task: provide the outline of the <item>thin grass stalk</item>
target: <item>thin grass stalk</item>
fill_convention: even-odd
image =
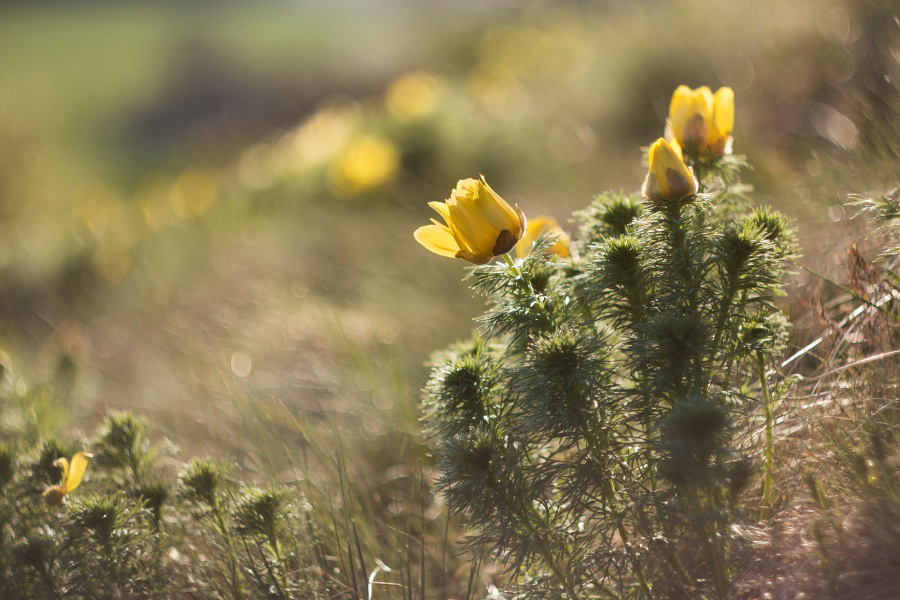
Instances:
[[[762,352],[758,352],[756,358],[757,375],[760,384],[763,402],[765,425],[764,470],[764,481],[760,515],[762,519],[766,518],[771,507],[771,496],[774,483],[774,409],[768,388],[765,367],[765,359]]]
[[[240,575],[237,566],[237,559],[233,544],[233,541],[227,527],[221,507],[217,502],[214,512],[214,519],[223,536],[228,555],[230,584],[232,594],[235,600],[241,600],[243,597],[243,592],[240,580]]]

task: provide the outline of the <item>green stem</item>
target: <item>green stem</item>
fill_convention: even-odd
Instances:
[[[697,296],[698,290],[692,275],[692,266],[687,237],[683,225],[684,220],[681,202],[673,201],[666,209],[665,213],[670,226],[669,243],[675,258],[676,277],[684,287],[683,295],[687,298],[686,307],[681,301],[677,301],[677,309],[686,310],[690,314],[696,314],[698,301]],[[701,356],[693,357],[692,373],[685,372],[684,381],[678,384],[676,390],[679,399],[692,393],[699,394],[707,387],[704,383],[705,377],[704,362]],[[687,380],[692,377],[692,381]]]
[[[774,478],[774,410],[768,388],[765,370],[765,361],[762,352],[757,352],[757,373],[761,389],[764,410],[765,426],[764,482],[762,503],[761,518],[766,518],[771,505],[771,496]]]
[[[710,525],[708,538],[709,550],[713,571],[714,583],[719,600],[724,600],[727,595],[729,578],[728,568],[729,552],[727,523],[725,531],[720,534],[718,523],[714,519]],[[707,494],[713,514],[717,514],[718,510],[715,489],[707,490]],[[723,540],[721,546],[719,540]]]
[[[235,600],[241,600],[243,596],[237,568],[237,560],[229,530],[225,522],[224,515],[219,504],[214,505],[214,519],[224,539],[229,559],[230,582],[232,590],[232,594]]]
[[[542,297],[535,291],[531,281],[525,277],[520,268],[509,255],[508,253],[502,255],[505,262],[514,275],[522,281],[526,285],[528,290],[534,301],[533,305],[537,307],[549,330],[553,322],[549,311],[546,306]]]
[[[719,346],[723,336],[728,315],[728,309],[731,305],[737,290],[738,275],[735,272],[730,279],[728,289],[723,299],[718,318],[716,323],[714,336],[712,344],[712,349],[710,353],[710,361],[707,379],[710,386],[713,378],[714,365],[719,351]],[[722,374],[727,380],[728,376],[728,371],[723,371]]]
[[[540,516],[534,513],[533,509],[529,511],[527,508],[519,507],[514,501],[507,501],[508,508],[513,514],[517,515],[530,536],[534,539],[538,541],[538,550],[550,570],[559,583],[569,594],[573,600],[579,600],[579,595],[575,592],[574,585],[559,566],[553,556],[542,535],[539,535],[536,527],[532,522],[532,518],[540,522]]]
[[[692,309],[695,303],[693,284],[690,271],[690,260],[687,245],[687,240],[683,227],[682,229],[683,217],[680,204],[676,202],[671,205],[666,212],[671,227],[670,234],[670,244],[679,260],[678,271],[677,275],[690,293],[691,305]]]
[[[634,567],[634,575],[645,594],[648,600],[654,599],[650,586],[647,581],[639,558],[627,542],[629,538],[628,533],[619,517],[619,513],[611,507],[613,499],[610,499],[608,507],[612,519],[618,521],[617,528],[619,534],[623,541],[624,546]],[[593,456],[595,461],[600,454],[598,452],[598,445],[593,433],[586,424],[581,427],[580,433],[587,443],[589,452]],[[601,485],[605,482],[600,481]]]
[[[715,518],[718,513],[717,490],[716,483],[696,488],[687,492],[686,496],[688,504],[700,521],[697,529],[702,533],[702,541],[711,573],[712,584],[717,598],[723,600],[727,595],[730,577],[728,568],[730,552],[728,540],[728,524],[724,524],[724,530],[720,530],[719,524]],[[706,515],[713,515],[713,519],[708,519]]]
[[[619,521],[617,528],[622,539],[623,545],[634,567],[634,574],[645,595],[648,600],[655,600],[644,573],[641,564],[629,543],[629,538],[623,523]]]
[[[514,261],[508,253],[502,255],[504,260],[510,269],[516,276],[521,277],[522,274],[521,271]]]

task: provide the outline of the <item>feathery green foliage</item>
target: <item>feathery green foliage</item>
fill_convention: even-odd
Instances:
[[[152,443],[148,424],[130,413],[112,413],[90,445],[96,452],[89,461],[84,482],[65,496],[60,506],[48,507],[41,495],[49,486],[59,484],[63,470],[54,463],[60,458],[71,457],[80,445],[49,437],[35,446],[0,443],[0,597],[42,600],[46,598],[166,598],[183,594],[205,598],[325,598],[332,587],[312,565],[319,563],[309,539],[308,514],[310,507],[298,491],[283,487],[231,486],[226,464],[197,458],[185,466],[177,481],[169,465],[158,464],[159,447]]]
[[[741,497],[760,461],[748,439],[770,394],[757,370],[782,352],[786,326],[775,300],[796,247],[790,222],[770,209],[741,210],[737,172],[743,161],[730,157],[702,164],[696,156],[693,163],[702,176],[700,192],[683,200],[638,201],[635,196],[607,193],[576,215],[582,239],[574,241],[574,259],[565,262],[548,257],[549,239],[540,239],[526,259],[474,268],[474,290],[493,302],[473,350],[457,348],[438,355],[426,390],[427,420],[441,471],[438,486],[452,512],[464,516],[471,529],[469,547],[487,551],[506,567],[521,598],[668,597],[687,593],[722,598],[729,595],[735,525],[754,518],[753,501]]]

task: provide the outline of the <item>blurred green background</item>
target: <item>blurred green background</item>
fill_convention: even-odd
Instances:
[[[128,409],[150,417],[158,433],[187,453],[229,457],[251,476],[301,477],[284,457],[343,444],[357,466],[356,475],[376,483],[422,466],[417,404],[429,353],[470,334],[482,306],[462,280],[466,264],[434,256],[416,244],[411,232],[433,215],[426,202],[445,199],[458,179],[483,173],[496,191],[531,215],[550,214],[562,223],[604,189],[638,190],[644,175],[640,150],[662,134],[670,96],[678,84],[734,87],[736,95],[735,152],[748,155],[754,202],[772,205],[798,219],[806,261],[824,270],[839,266],[855,229],[843,204],[847,193],[888,186],[898,178],[900,32],[890,0],[770,0],[553,2],[274,1],[264,2],[6,3],[0,11],[0,342],[22,379],[18,391],[29,408],[6,414],[3,431],[53,432],[69,437],[92,431],[112,409]],[[53,383],[53,395],[41,396],[42,383]]]

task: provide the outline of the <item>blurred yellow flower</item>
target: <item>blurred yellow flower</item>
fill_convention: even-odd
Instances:
[[[55,507],[62,503],[65,495],[75,490],[82,481],[86,468],[88,460],[92,455],[83,452],[78,452],[71,458],[71,463],[64,457],[58,458],[53,464],[62,468],[63,472],[60,484],[51,486],[46,489],[43,494],[44,499],[48,507]]]
[[[557,255],[561,257],[568,257],[570,253],[569,251],[570,237],[559,225],[553,217],[545,216],[540,216],[529,220],[525,234],[516,246],[517,255],[523,259],[531,250],[533,244],[542,233],[546,232],[553,236],[557,236],[555,243],[548,248],[548,253]]]
[[[460,180],[448,199],[444,202],[429,202],[430,206],[438,212],[446,224],[433,219],[431,224],[418,228],[414,233],[415,239],[428,250],[443,256],[460,258],[475,264],[486,264],[494,257],[508,253],[524,235],[526,228],[525,214],[517,207],[513,208],[491,189],[482,176],[480,180],[470,179]]]
[[[728,87],[722,87],[713,94],[709,88],[705,86],[692,90],[687,86],[681,85],[674,92],[671,100],[666,132],[666,138],[674,141],[684,148],[694,148],[699,155],[717,157],[731,153],[732,134],[734,122],[734,91]]]
[[[217,192],[214,175],[211,171],[191,170],[181,174],[172,186],[170,193],[170,201],[174,211],[181,219],[190,219],[201,215],[209,209],[215,201]]]
[[[529,100],[528,92],[515,75],[507,66],[496,63],[483,63],[478,65],[471,71],[466,80],[465,89],[468,95],[478,101],[485,110],[495,116],[508,119],[518,117],[526,110]]]
[[[386,102],[389,112],[400,121],[408,122],[420,119],[433,112],[438,102],[439,90],[439,83],[437,78],[430,73],[422,71],[414,71],[401,76],[390,85],[386,93]]]
[[[344,146],[361,119],[361,108],[354,102],[344,102],[326,106],[321,108],[290,134],[294,153],[294,161],[300,163],[304,166],[321,164],[336,155],[340,150]]]
[[[337,159],[330,172],[330,181],[334,186],[333,191],[343,196],[350,196],[382,186],[391,180],[399,167],[399,151],[389,139],[368,135],[362,135],[350,140],[347,147]]]
[[[687,167],[683,161],[681,149],[676,142],[671,144],[661,137],[651,147],[649,153],[649,171],[644,183],[642,191],[644,198],[650,201],[673,199],[681,199],[696,193],[698,189],[698,183],[691,168]]]

